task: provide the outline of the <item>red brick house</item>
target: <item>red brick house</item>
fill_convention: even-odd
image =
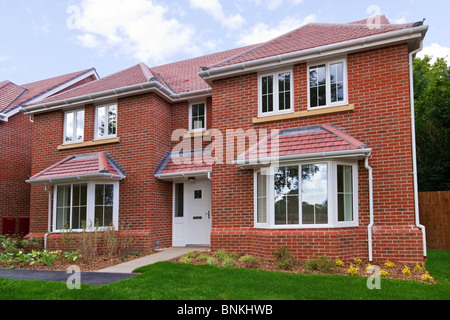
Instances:
[[[0,192],[2,199],[0,203],[0,233],[7,234],[19,232],[24,233],[28,232],[30,204],[30,185],[25,182],[31,175],[32,133],[32,118],[19,112],[22,104],[29,103],[35,103],[54,95],[71,89],[79,85],[98,79],[98,75],[93,68],[19,86],[9,81],[0,81]]]
[[[421,45],[428,28],[421,23],[394,25],[382,16],[380,25],[372,25],[363,20],[345,24],[312,23],[265,43],[150,68],[141,64],[23,108],[25,114],[34,116],[35,126],[31,186],[31,236],[45,236],[51,245],[56,245],[60,233],[68,229],[79,231],[84,221],[99,228],[112,227],[134,234],[138,248],[202,245],[268,257],[276,248],[285,247],[300,259],[325,254],[347,260],[358,257],[374,260],[420,261],[426,256],[425,231],[418,221],[417,190],[413,102],[411,98],[411,61]]]

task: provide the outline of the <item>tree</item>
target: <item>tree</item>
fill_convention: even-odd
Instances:
[[[431,58],[427,56],[423,59],[417,58],[414,62],[414,89],[416,129],[417,151],[419,191],[445,191],[450,190],[450,104],[450,69],[446,61],[441,58],[431,65]]]

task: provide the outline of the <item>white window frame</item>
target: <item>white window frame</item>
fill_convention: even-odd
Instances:
[[[281,164],[277,167],[264,168],[254,171],[254,228],[265,229],[317,229],[334,228],[359,227],[358,200],[358,165],[357,161],[344,161],[328,160],[320,161],[297,162],[286,164]],[[328,189],[328,224],[302,224],[302,186],[301,177],[299,177],[299,224],[291,225],[275,225],[275,207],[274,172],[279,167],[286,167],[299,166],[299,176],[301,173],[301,166],[311,164],[322,164],[327,163],[328,173],[328,179],[327,183]],[[352,166],[353,200],[353,220],[339,222],[338,218],[337,169],[337,165]],[[267,211],[267,223],[258,223],[257,218],[257,172],[262,172],[266,177],[267,181],[266,185],[267,191],[266,205]]]
[[[118,107],[118,103],[114,102],[115,103],[110,103],[96,106],[95,111],[95,119],[94,123],[95,129],[94,127],[95,140],[109,139],[118,137],[117,136],[118,128],[118,119],[119,117],[118,112],[119,114]],[[99,136],[98,127],[99,120],[98,117],[98,109],[103,107],[107,108],[106,109],[106,115],[105,113],[106,119],[106,134],[103,136]],[[112,106],[116,107],[116,133],[114,134],[109,135],[108,132],[109,122],[108,115],[108,111],[111,106],[112,108]]]
[[[347,57],[326,61],[309,62],[307,65],[307,84],[308,110],[314,110],[339,106],[348,105],[348,78]],[[326,99],[327,103],[323,106],[311,107],[310,76],[310,68],[319,65],[325,65],[326,73]],[[331,92],[330,69],[331,64],[343,63],[343,71],[344,93],[344,100],[332,103],[331,102]]]
[[[80,143],[84,142],[85,130],[84,126],[85,122],[85,109],[83,108],[84,109],[79,109],[67,111],[64,113],[64,117],[63,140],[63,145]],[[74,139],[71,141],[66,141],[67,129],[67,117],[69,113],[73,113],[74,117],[73,124],[73,130],[72,134]],[[78,112],[82,112],[84,113],[83,118],[83,139],[77,139],[77,114]]]
[[[73,185],[87,184],[87,194],[86,231],[95,231],[95,185],[114,185],[113,214],[113,226],[115,230],[118,230],[119,214],[119,181],[113,181],[97,180],[93,181],[80,181],[64,183],[61,183],[54,186],[53,197],[53,225],[52,227],[53,233],[61,233],[69,231],[77,232],[81,232],[85,230],[79,229],[57,229],[56,225],[57,221],[57,195],[58,186],[71,186],[71,194],[73,191]],[[73,198],[71,195],[70,214],[70,220],[72,216],[73,204]],[[96,230],[100,231],[104,231],[112,227],[100,227]]]
[[[188,125],[189,131],[190,133],[194,133],[203,132],[207,131],[207,105],[206,101],[197,101],[193,102],[190,102],[189,105],[189,127]],[[199,104],[203,104],[205,109],[205,113],[204,117],[205,117],[204,123],[204,127],[195,129],[193,128],[192,115],[193,117],[192,109],[194,105],[201,105]]]
[[[294,76],[293,69],[292,68],[288,69],[276,70],[270,72],[258,73],[258,116],[261,117],[271,116],[281,114],[286,114],[294,112]],[[285,73],[290,73],[290,109],[284,110],[279,110],[279,87],[278,76]],[[262,112],[262,78],[266,77],[268,76],[273,76],[274,81],[273,82],[273,112]]]

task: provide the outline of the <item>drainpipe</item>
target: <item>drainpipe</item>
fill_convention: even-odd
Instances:
[[[415,225],[422,231],[423,241],[423,250],[424,260],[428,259],[427,258],[426,233],[425,226],[420,224],[419,211],[418,186],[417,158],[416,143],[415,115],[414,87],[413,68],[414,55],[423,49],[423,41],[420,41],[419,48],[409,54],[409,61],[410,83],[410,95],[411,117],[412,150],[413,170],[414,192],[415,218]]]
[[[46,192],[47,191],[49,195],[48,206],[48,228],[47,232],[44,237],[44,248],[47,249],[47,238],[48,236],[51,232],[51,217],[52,207],[52,192],[48,187],[46,183],[45,188]]]
[[[368,226],[368,238],[369,258],[369,262],[373,262],[373,255],[372,250],[373,252],[372,235],[372,230],[374,223],[373,201],[373,178],[372,169],[369,165],[369,161],[370,153],[365,159],[365,167],[368,171],[369,179],[368,177],[369,185],[369,206],[370,218],[370,222]]]

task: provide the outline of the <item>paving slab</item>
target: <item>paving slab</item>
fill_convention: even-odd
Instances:
[[[114,266],[99,270],[96,272],[117,273],[122,273],[127,274],[132,273],[138,268],[158,262],[163,261],[168,261],[175,258],[180,257],[184,255],[189,252],[198,251],[207,251],[211,249],[208,247],[172,247],[153,254],[148,256],[137,259],[120,264]]]

